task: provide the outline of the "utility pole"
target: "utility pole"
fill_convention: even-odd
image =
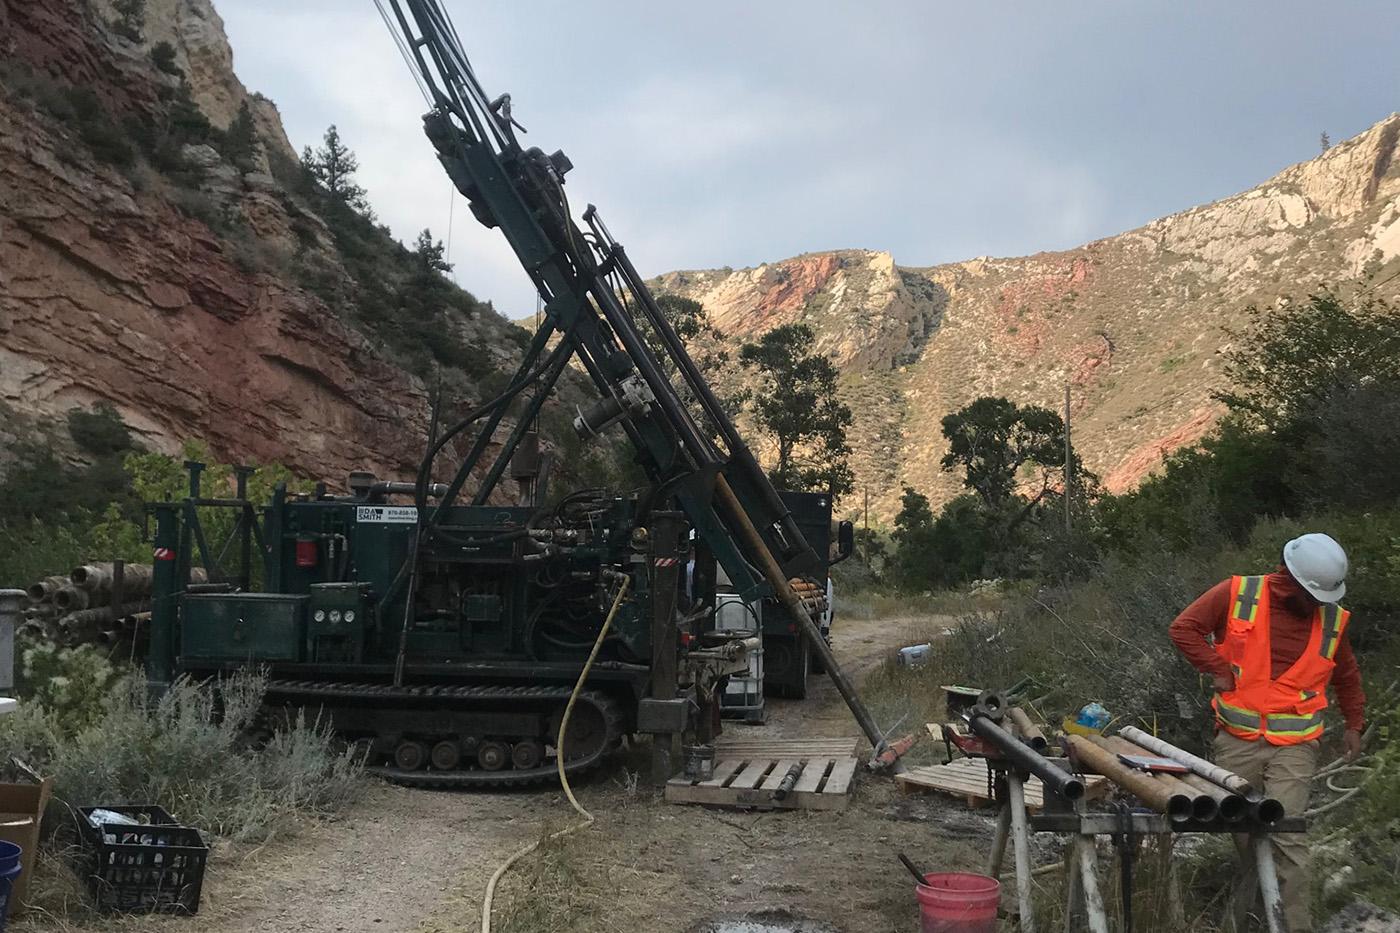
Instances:
[[[1065,525],[1067,537],[1072,533],[1072,503],[1073,471],[1071,429],[1071,387],[1068,380],[1065,385],[1064,424],[1064,439],[1065,443],[1064,464],[1064,478]]]

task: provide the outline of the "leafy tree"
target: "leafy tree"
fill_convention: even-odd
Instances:
[[[1324,130],[1320,135],[1320,148],[1322,152],[1326,152],[1331,146],[1331,142],[1330,135]]]
[[[176,50],[170,42],[163,41],[151,47],[150,58],[157,69],[167,74],[183,77],[184,73],[176,63]]]
[[[371,214],[364,188],[355,183],[354,176],[359,167],[357,158],[351,150],[342,143],[336,125],[331,125],[324,134],[322,147],[313,151],[309,146],[303,150],[302,161],[306,169],[333,199],[366,216]]]
[[[1245,540],[1259,519],[1300,516],[1313,506],[1367,506],[1400,498],[1400,463],[1393,454],[1400,445],[1400,322],[1388,304],[1364,294],[1348,299],[1335,290],[1323,290],[1298,307],[1286,302],[1266,311],[1251,307],[1248,326],[1231,334],[1233,347],[1225,356],[1231,388],[1216,395],[1228,407],[1228,415],[1198,446],[1171,454],[1161,472],[1127,495],[1104,499],[1099,512],[1111,547],[1129,548],[1141,540],[1148,549],[1160,542],[1178,550]]]
[[[933,535],[934,517],[928,498],[911,487],[903,486],[901,508],[895,519],[895,529],[891,535],[895,548],[892,566],[894,582],[903,589],[911,590],[923,589],[933,584],[934,572],[928,549]]]
[[[1229,332],[1235,347],[1226,354],[1226,370],[1233,387],[1216,395],[1231,411],[1243,416],[1247,425],[1278,431],[1289,425],[1311,427],[1339,394],[1346,394],[1380,381],[1400,382],[1400,315],[1385,301],[1365,294],[1347,301],[1338,291],[1327,289],[1311,296],[1300,308],[1285,301],[1270,309],[1249,308],[1250,320],[1245,330]]]
[[[1005,398],[982,397],[942,419],[943,433],[949,443],[949,451],[942,460],[943,470],[964,470],[964,486],[975,491],[988,509],[997,510],[1006,505],[1023,482],[1034,490],[1029,502],[1038,503],[1049,493],[1057,478],[1063,480],[1064,428],[1062,419],[1052,411],[1034,405],[1019,406]],[[1075,474],[1082,475],[1082,469],[1076,461]],[[1033,471],[1030,477],[1023,476],[1023,470]]]
[[[117,15],[116,19],[111,23],[112,27],[118,34],[131,41],[139,43],[144,41],[145,12],[146,0],[116,0],[113,5]]]
[[[920,531],[932,526],[934,518],[929,499],[909,486],[904,486],[902,490],[901,508],[895,519],[895,530],[893,537],[896,543],[902,543],[915,535]]]
[[[776,450],[776,461],[771,473],[774,484],[787,489],[829,489],[833,496],[843,496],[853,488],[853,474],[848,462],[850,450],[846,440],[846,429],[853,422],[851,411],[837,396],[837,369],[828,357],[810,351],[815,336],[810,327],[799,323],[774,328],[754,343],[745,343],[740,350],[740,364],[759,375],[758,385],[752,394],[752,412],[758,427],[769,435]]]
[[[953,499],[935,516],[926,497],[909,487],[904,487],[900,511],[896,517],[893,538],[896,548],[892,563],[893,580],[902,590],[915,591],[963,584],[982,577],[989,569],[1004,575],[1019,576],[1024,572],[1022,556],[1015,549],[1007,547],[1001,515],[986,508],[978,497],[965,495]],[[993,559],[997,554],[1003,558],[999,567]]]

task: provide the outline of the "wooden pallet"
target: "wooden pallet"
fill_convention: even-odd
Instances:
[[[665,799],[669,802],[752,808],[839,810],[847,807],[857,763],[853,757],[834,758],[815,756],[807,759],[739,756],[717,760],[712,779],[697,782],[680,775],[668,781],[665,790]],[[797,761],[804,761],[804,768],[792,791],[781,802],[773,797],[774,792],[789,770]]]
[[[933,791],[964,799],[969,807],[981,807],[992,802],[989,790],[987,764],[982,758],[960,758],[948,764],[913,768],[894,777],[900,788],[907,793]],[[1040,779],[1031,775],[1024,785],[1027,810],[1038,811],[1044,807],[1044,789]],[[1086,797],[1092,799],[1107,791],[1109,783],[1105,777],[1094,775],[1085,775]]]
[[[799,738],[765,738],[749,737],[741,734],[732,738],[722,737],[716,741],[716,761],[736,757],[759,757],[805,759],[816,757],[839,758],[855,756],[859,741],[856,737],[829,738],[823,737]]]

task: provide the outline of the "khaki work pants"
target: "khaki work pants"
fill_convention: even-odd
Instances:
[[[1292,746],[1274,746],[1263,740],[1245,741],[1222,731],[1214,739],[1214,759],[1217,764],[1240,775],[1269,797],[1279,799],[1289,816],[1302,815],[1307,808],[1312,777],[1318,766],[1319,743],[1315,741]],[[1281,833],[1273,836],[1274,853],[1286,918],[1291,933],[1306,933],[1312,929],[1310,910],[1309,848],[1304,834]],[[1234,906],[1237,925],[1246,912],[1258,913],[1259,894],[1255,860],[1248,848],[1248,835],[1236,835],[1236,843],[1241,855],[1242,870],[1236,886]]]

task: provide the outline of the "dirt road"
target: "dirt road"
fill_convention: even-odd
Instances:
[[[990,839],[990,818],[937,798],[899,796],[890,779],[861,775],[850,808],[840,812],[739,812],[664,804],[636,777],[648,760],[641,746],[577,790],[581,801],[598,818],[595,825],[513,869],[498,896],[497,931],[511,933],[557,929],[662,933],[704,929],[708,919],[722,915],[798,916],[847,933],[912,930],[916,924],[911,886],[893,853],[905,850],[932,869],[976,866]],[[203,933],[344,933],[382,930],[409,933],[464,933],[479,930],[480,899],[490,873],[510,851],[575,818],[558,791],[479,794],[418,791],[376,784],[361,802],[334,821],[312,825],[293,838],[251,851],[232,849],[218,853],[211,865],[197,928]],[[771,701],[769,722],[761,727],[733,726],[747,735],[858,735],[858,729],[828,679],[814,676],[808,701]],[[836,653],[858,681],[930,619],[846,621],[834,633]],[[190,921],[145,919],[119,929],[190,930]]]

